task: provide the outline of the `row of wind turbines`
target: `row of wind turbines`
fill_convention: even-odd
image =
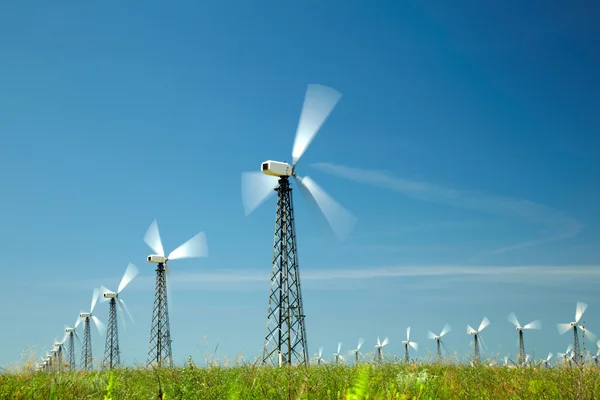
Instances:
[[[573,344],[569,344],[565,353],[557,352],[557,359],[572,364],[580,365],[586,361],[580,347],[579,332],[581,330],[582,342],[586,338],[593,343],[597,336],[587,329],[580,322],[587,307],[586,303],[578,302],[576,308],[575,321],[568,323],[560,323],[556,325],[560,336],[571,330],[573,331]],[[518,356],[516,361],[512,360],[507,356],[504,357],[504,365],[511,367],[521,367],[533,364],[530,355],[526,353],[524,342],[524,331],[534,329],[538,330],[543,327],[539,319],[522,326],[512,311],[507,318],[515,327],[518,334]],[[485,316],[476,330],[467,324],[467,334],[473,336],[474,356],[470,364],[477,364],[481,363],[480,356],[479,342],[486,346],[480,333],[492,323]],[[446,323],[441,332],[438,334],[428,331],[428,339],[435,340],[436,344],[436,362],[442,362],[442,347],[447,352],[442,338],[453,329]],[[404,362],[410,362],[409,347],[418,352],[418,343],[410,340],[411,326],[406,329],[406,339],[401,342],[404,348]],[[375,346],[375,360],[379,362],[383,361],[383,347],[390,343],[387,336],[382,342],[378,336]],[[349,356],[354,356],[354,363],[358,364],[362,355],[360,350],[364,343],[362,336],[358,341],[356,349],[347,351]],[[336,353],[333,353],[333,359],[335,363],[346,362],[341,349],[342,343],[338,342]],[[600,352],[600,339],[595,343],[597,348],[595,354],[588,359],[598,366]],[[547,367],[554,354],[549,353],[547,357],[538,361],[537,366],[543,365]],[[317,365],[325,362],[323,355],[324,347],[320,347],[316,359]]]
[[[133,263],[129,263],[115,292],[102,285],[94,289],[89,310],[78,314],[75,323],[71,326],[65,326],[64,336],[61,341],[54,340],[49,351],[37,365],[38,369],[44,371],[69,369],[76,370],[75,345],[76,340],[82,342],[80,368],[84,370],[93,370],[91,323],[93,322],[101,336],[106,334],[102,368],[112,369],[121,365],[119,339],[118,318],[126,329],[125,312],[132,322],[135,322],[123,299],[122,292],[140,272]],[[179,259],[204,257],[208,255],[208,250],[205,232],[200,232],[175,249],[166,258],[164,251],[156,220],[148,228],[143,240],[156,253],[147,256],[147,262],[157,264],[157,274],[147,366],[167,363],[172,367],[172,358],[167,296],[169,286],[167,261]],[[94,314],[96,304],[109,302],[108,327]],[[83,340],[81,341],[77,329],[83,321]]]

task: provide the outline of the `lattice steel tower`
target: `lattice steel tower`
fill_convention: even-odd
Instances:
[[[66,331],[68,335],[67,337],[68,341],[67,356],[67,363],[69,367],[70,370],[75,370],[76,366],[75,361],[75,332],[73,328],[67,328]]]
[[[303,195],[312,203],[317,205],[340,240],[344,239],[352,231],[357,219],[333,199],[309,177],[302,177],[296,174],[296,165],[341,97],[340,93],[333,89],[322,85],[310,84],[307,89],[292,150],[292,163],[270,160],[262,162],[260,172],[242,172],[242,202],[247,216],[271,195],[277,193],[276,215],[268,312],[262,359],[262,363],[276,365],[297,363],[308,364],[308,352],[306,340],[305,318],[302,300],[296,241],[294,213],[290,183],[290,178],[294,178]]]
[[[90,316],[84,318],[84,323],[83,330],[84,330],[82,347],[81,360],[80,367],[84,370],[93,370],[92,352],[92,348],[90,326]]]
[[[278,365],[282,363],[291,364],[295,362],[302,364],[308,364],[308,351],[306,341],[306,334],[299,273],[294,220],[293,205],[289,181],[288,177],[280,177],[279,185],[276,189],[277,197],[275,231],[271,278],[266,331],[262,360],[264,364]]]
[[[147,362],[147,366],[155,365],[173,367],[171,344],[167,296],[166,273],[164,263],[158,263],[156,271],[156,283],[154,305],[151,328],[149,350]]]
[[[105,348],[103,362],[103,367],[111,369],[118,367],[120,364],[120,351],[118,341],[118,327],[117,322],[116,299],[111,297],[109,307],[109,312],[108,327],[106,337]]]

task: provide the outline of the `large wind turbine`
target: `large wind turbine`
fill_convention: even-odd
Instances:
[[[169,270],[167,262],[178,259],[204,257],[208,255],[206,236],[203,231],[197,234],[171,252],[166,258],[165,255],[156,220],[149,226],[143,241],[156,253],[147,257],[148,262],[157,263],[154,300],[147,366],[155,364],[161,367],[165,361],[169,367],[173,366],[170,328],[168,310],[167,294],[170,290],[168,282]]]
[[[84,332],[81,357],[81,368],[84,370],[93,370],[92,346],[91,337],[90,320],[93,321],[100,335],[103,335],[107,327],[101,322],[99,318],[92,314],[101,293],[100,288],[94,288],[93,294],[90,307],[89,312],[82,312],[78,315],[81,319],[77,321],[75,329],[79,324],[82,319],[84,323]]]
[[[260,172],[242,172],[242,201],[247,216],[271,195],[277,193],[276,215],[269,303],[267,317],[267,325],[262,358],[263,364],[278,365],[278,357],[281,353],[286,363],[292,364],[294,360],[301,364],[307,364],[308,356],[306,340],[305,317],[301,292],[292,197],[291,178],[297,183],[298,187],[311,203],[316,203],[340,240],[344,239],[354,227],[357,219],[333,199],[309,177],[302,177],[297,174],[297,164],[313,139],[341,97],[340,92],[326,86],[311,84],[307,89],[292,151],[292,163],[270,160],[261,163]]]
[[[109,301],[109,310],[108,331],[107,331],[103,366],[112,369],[120,365],[120,351],[118,337],[117,312],[118,307],[120,310],[123,325],[125,326],[125,320],[122,314],[124,310],[133,322],[133,318],[129,312],[122,298],[118,297],[125,288],[140,272],[134,264],[129,263],[127,267],[116,292],[110,290],[103,286],[101,288],[103,295],[102,302]]]
[[[519,366],[523,366],[526,362],[525,358],[526,356],[523,337],[523,330],[534,329],[541,329],[541,322],[538,320],[533,321],[528,324],[521,326],[515,314],[512,312],[507,317],[508,321],[515,325],[518,334],[519,352],[517,362]]]

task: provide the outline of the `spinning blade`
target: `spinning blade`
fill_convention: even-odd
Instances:
[[[315,84],[310,84],[307,89],[303,106],[300,117],[292,152],[293,165],[296,165],[321,127],[341,97],[341,94],[335,90],[326,86]]]
[[[303,178],[299,176],[296,177],[303,194],[316,203],[327,220],[330,226],[340,241],[346,239],[356,224],[357,219],[339,203],[332,198],[313,180],[308,176]]]
[[[208,250],[207,245],[206,236],[204,232],[200,232],[178,247],[169,254],[168,258],[171,260],[187,258],[195,258],[204,257],[208,256]]]
[[[242,193],[242,201],[246,217],[250,214],[271,195],[273,195],[278,184],[278,179],[275,177],[267,175],[261,172],[242,172],[242,179],[241,187]]]
[[[154,220],[148,229],[144,237],[144,240],[146,243],[157,255],[164,256],[164,251],[161,240],[156,220]]]
[[[137,267],[133,264],[129,263],[123,276],[118,288],[117,293],[120,293],[139,273],[139,271]]]

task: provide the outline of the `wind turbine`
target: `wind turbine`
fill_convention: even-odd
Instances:
[[[437,347],[436,356],[437,362],[441,362],[441,345],[443,345],[441,338],[449,332],[450,332],[452,328],[446,323],[442,331],[439,335],[435,335],[433,332],[429,331],[428,334],[428,338],[436,340],[436,349]]]
[[[374,346],[376,349],[378,361],[381,362],[383,358],[382,353],[382,348],[389,343],[388,337],[385,337],[383,341],[381,343],[379,338],[378,336],[377,340],[377,344]]]
[[[409,356],[409,346],[413,347],[417,352],[418,350],[418,343],[410,341],[410,325],[407,329],[407,337],[405,341],[401,341],[404,346],[405,350],[405,355],[404,359],[405,363],[408,363],[410,359]]]
[[[354,353],[355,357],[355,365],[358,365],[359,361],[359,355],[361,355],[360,351],[359,351],[362,346],[364,342],[364,340],[361,336],[358,340],[357,348],[351,351],[352,352]]]
[[[170,329],[168,311],[167,292],[170,292],[169,283],[169,270],[167,262],[178,259],[206,257],[208,253],[206,237],[203,231],[197,234],[171,252],[166,258],[165,255],[156,219],[154,220],[145,234],[144,241],[155,253],[147,257],[148,262],[157,263],[156,276],[156,282],[152,320],[147,365],[157,364],[159,367],[166,361],[169,367],[173,366]]]
[[[543,365],[547,368],[549,368],[549,362],[552,357],[553,357],[553,353],[550,352],[547,357],[546,359],[542,359],[540,363],[537,365]]]
[[[79,315],[80,319],[75,323],[75,329],[83,319],[84,325],[84,332],[81,359],[81,369],[86,370],[93,370],[92,345],[91,339],[90,320],[93,321],[100,335],[103,335],[107,327],[101,322],[99,318],[92,314],[101,293],[100,288],[94,288],[93,294],[90,307],[89,312],[81,312]]]
[[[574,357],[573,350],[573,345],[569,344],[567,348],[565,353],[557,352],[557,359],[561,359],[562,361],[566,363],[568,362],[569,366],[571,366],[571,360],[573,360],[573,355]]]
[[[560,335],[562,335],[571,329],[572,329],[573,333],[573,358],[575,363],[579,364],[582,360],[583,356],[580,350],[580,345],[578,335],[578,328],[585,332],[589,340],[594,341],[595,335],[588,330],[584,330],[584,326],[579,324],[584,313],[587,308],[587,304],[583,302],[577,302],[576,306],[575,321],[568,323],[561,323],[557,324],[557,328]]]
[[[480,338],[480,332],[488,326],[490,322],[485,316],[478,328],[479,329],[475,330],[469,325],[467,325],[467,334],[473,335],[474,339],[474,363],[478,363],[480,360],[480,355],[479,346],[478,342]]]
[[[342,343],[340,342],[338,342],[337,352],[333,354],[335,362],[338,363],[338,362],[340,358],[343,362],[344,360],[344,358],[342,354],[341,353],[341,349]]]
[[[532,329],[541,329],[541,322],[538,320],[533,321],[528,324],[521,326],[517,318],[512,311],[507,317],[508,321],[515,325],[516,329],[518,332],[518,339],[519,353],[517,363],[521,366],[526,363],[525,356],[526,358],[525,352],[523,336],[523,330]]]
[[[297,164],[313,139],[341,97],[340,93],[333,89],[322,85],[310,84],[307,89],[292,151],[292,163],[270,160],[261,163],[260,172],[243,172],[241,184],[243,206],[247,216],[271,195],[277,193],[276,215],[269,302],[265,338],[262,359],[263,364],[277,365],[275,356],[282,351],[286,355],[286,360],[290,365],[295,360],[301,364],[307,364],[308,356],[306,341],[305,317],[301,293],[292,196],[290,177],[294,180],[309,202],[318,206],[339,239],[343,240],[352,231],[357,219],[333,199],[309,177],[302,177],[297,174]]]
[[[103,286],[100,287],[103,293],[103,297],[101,302],[109,301],[109,312],[108,329],[106,337],[105,349],[103,363],[104,367],[112,369],[120,365],[120,350],[118,340],[117,309],[120,308],[121,321],[125,328],[125,320],[122,314],[123,310],[127,313],[133,323],[133,318],[129,312],[123,300],[119,296],[125,288],[140,272],[134,264],[129,263],[119,284],[117,292],[112,291]]]
[[[67,362],[70,370],[75,370],[76,367],[75,362],[75,336],[79,340],[79,336],[75,330],[78,325],[80,320],[78,315],[74,327],[65,327],[65,331],[66,335],[65,335],[68,341],[67,356]]]
[[[317,364],[320,365],[322,361],[323,362],[325,361],[322,357],[323,352],[324,348],[325,347],[321,347],[323,346],[319,347],[318,355],[317,360]]]

